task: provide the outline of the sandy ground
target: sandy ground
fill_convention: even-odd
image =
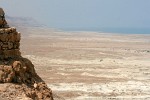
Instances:
[[[150,100],[150,35],[144,35],[114,34],[90,32],[72,32],[52,31],[48,29],[33,29],[28,30],[30,34],[23,34],[21,42],[21,51],[23,56],[31,60],[35,66],[37,73],[45,80],[48,85],[53,91],[55,100],[112,100]]]

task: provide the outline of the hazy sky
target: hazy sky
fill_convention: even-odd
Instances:
[[[137,27],[135,28],[141,27],[145,27],[150,28],[150,0],[0,0],[0,7],[3,7],[6,12],[7,15],[12,16],[16,16],[31,17],[37,20],[41,23],[45,24],[51,27],[59,28],[63,28],[72,27],[70,28],[77,27],[78,28],[87,27],[85,28],[92,27]]]

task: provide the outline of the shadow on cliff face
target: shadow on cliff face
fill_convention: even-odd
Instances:
[[[11,28],[8,26],[4,16],[5,14],[2,8],[0,8],[0,98],[11,100],[18,98],[17,100],[20,98],[25,99],[23,98],[28,98],[27,100],[33,99],[34,100],[53,100],[52,92],[51,89],[49,89],[45,83],[37,74],[31,61],[27,59],[22,57],[20,51],[20,42],[21,36],[20,38],[20,33],[16,31],[16,28]]]
[[[19,94],[22,93],[24,93],[26,96],[35,100],[42,99],[46,100],[44,99],[52,100],[52,92],[47,86],[44,82],[37,74],[35,71],[34,66],[31,61],[25,58],[21,57],[16,57],[18,58],[11,58],[5,59],[0,61],[0,83],[2,84],[9,83],[13,83],[14,85],[14,86],[11,84],[12,85],[7,87],[15,88],[17,91],[19,88]],[[13,94],[15,93],[9,91],[9,93],[6,95],[13,93]],[[7,90],[7,89],[9,90],[9,88],[5,89]],[[17,87],[17,88],[14,87],[18,86]]]

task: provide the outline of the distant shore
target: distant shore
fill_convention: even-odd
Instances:
[[[94,32],[107,33],[125,34],[150,34],[150,28],[58,28],[65,31],[73,31],[71,32],[76,31],[85,31],[88,32],[86,31],[92,32],[90,31]]]

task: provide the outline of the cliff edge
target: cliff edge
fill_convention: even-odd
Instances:
[[[20,48],[20,40],[21,34],[18,32],[17,32],[16,28],[10,27],[8,25],[6,20],[5,19],[5,14],[2,8],[0,8],[0,100],[53,100],[52,92],[51,89],[48,88],[46,84],[37,74],[35,70],[34,66],[30,60],[22,57],[21,55]]]

